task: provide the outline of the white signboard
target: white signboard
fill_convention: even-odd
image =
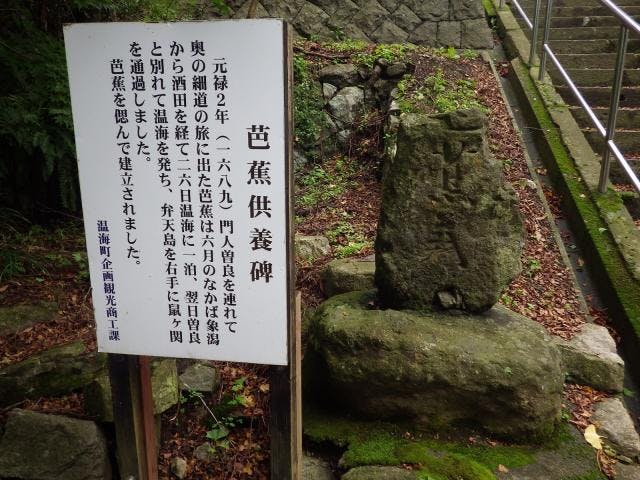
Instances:
[[[80,179],[99,351],[115,353],[210,359],[283,365],[287,363],[288,267],[288,182],[284,24],[279,20],[246,20],[164,24],[114,23],[75,24],[64,28]]]

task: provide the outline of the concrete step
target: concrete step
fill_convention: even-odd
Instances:
[[[619,23],[606,21],[607,25],[597,25],[589,24],[583,25],[579,19],[568,19],[565,21],[563,16],[562,21],[552,22],[551,27],[550,38],[556,38],[560,40],[588,40],[602,38],[610,38],[617,39],[620,32],[620,27]],[[531,31],[523,19],[518,17],[517,20],[519,25],[528,35]],[[539,35],[542,35],[544,27],[542,20],[538,28]],[[561,25],[564,21],[568,25]]]
[[[620,23],[616,17],[612,16],[594,16],[592,17],[587,16],[583,17],[558,17],[552,18],[551,26],[557,28],[576,27],[595,27],[612,26],[619,27]],[[634,14],[633,18],[638,22],[638,16]],[[542,30],[542,25],[540,27]]]
[[[581,87],[609,86],[613,83],[614,69],[565,69],[575,84]],[[625,69],[623,79],[623,86],[633,86],[640,85],[640,69]],[[549,61],[547,69],[555,85],[562,85],[565,83],[558,70]]]
[[[551,28],[550,33],[550,38],[558,40],[582,40],[605,39],[618,39],[619,29],[618,27],[571,27],[569,28]],[[523,23],[521,25],[526,36],[530,38],[531,31]],[[540,36],[543,34],[540,31]]]
[[[556,39],[551,36],[549,42],[554,53],[559,54],[565,53],[570,54],[606,53],[615,53],[617,49],[617,39],[602,39],[580,40],[570,40]],[[627,51],[631,53],[640,53],[640,39],[630,39],[627,45]],[[539,45],[542,45],[542,40],[539,40]]]
[[[614,68],[616,56],[609,53],[601,53],[599,54],[558,54],[556,57],[564,68],[572,68],[577,69],[588,68]],[[633,69],[640,67],[640,54],[630,53],[625,56],[625,67]]]
[[[640,109],[622,109],[618,111],[617,122],[617,128],[629,130],[640,130]],[[580,128],[592,128],[593,126],[590,118],[583,108],[575,106],[576,107],[569,107]],[[608,116],[608,107],[595,107],[594,110],[597,116],[603,123],[606,127],[606,123]]]
[[[589,17],[612,16],[611,11],[603,5],[593,6],[568,6],[556,7],[554,1],[554,6],[552,12],[552,17],[583,17],[587,16]],[[620,8],[629,15],[640,15],[640,6],[626,6]],[[532,6],[524,10],[528,13],[533,11],[533,6]],[[546,6],[540,10],[544,14],[546,14]]]
[[[635,152],[640,151],[640,130],[636,130],[634,131],[616,131],[615,140],[616,145],[620,148],[622,152]],[[603,137],[595,130],[583,130],[585,136],[596,152],[596,153],[601,154],[604,143]]]
[[[554,0],[553,3],[554,8],[559,7],[601,7],[602,3],[598,0]],[[620,0],[620,2],[616,2],[619,7],[623,8],[635,6],[640,6],[640,1],[636,0]],[[526,10],[527,8],[532,9],[535,3],[535,0],[519,0],[518,3]],[[541,0],[541,7],[544,11],[546,7],[546,0]],[[505,4],[510,5],[511,1],[507,0]]]
[[[584,87],[579,89],[581,94],[592,108],[598,106],[607,107],[610,103],[610,87]],[[633,107],[640,108],[640,87],[623,87],[620,99],[620,108],[629,108]],[[556,90],[569,105],[579,105],[572,91],[567,86],[556,86]]]

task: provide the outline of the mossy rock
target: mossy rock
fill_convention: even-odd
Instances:
[[[179,402],[179,384],[177,372],[176,360],[171,358],[156,358],[151,361],[151,379],[154,407],[154,414],[161,414]],[[113,422],[113,409],[111,387],[106,370],[103,375],[99,376],[84,389],[84,404],[87,414],[102,422]]]
[[[437,115],[405,114],[401,117],[396,143],[396,153],[392,163],[385,167],[381,211],[376,241],[376,268],[375,279],[383,305],[390,308],[418,310],[440,308],[482,312],[496,304],[502,292],[521,271],[521,254],[523,242],[523,227],[513,190],[503,177],[501,164],[489,153],[486,129],[486,119],[480,111],[472,109]]]
[[[94,422],[61,416],[38,413],[25,410],[14,409],[10,412],[7,420],[6,431],[0,442],[0,478],[8,478],[38,480],[110,480],[112,476],[106,440],[102,432]]]
[[[356,291],[368,290],[374,288],[375,260],[372,258],[345,258],[331,261],[326,267],[322,274],[322,283],[325,294],[330,297],[338,294]]]
[[[106,355],[94,352],[86,353],[86,347],[80,340],[68,344],[51,348],[20,362],[12,364],[0,369],[0,405],[7,406],[28,399],[66,395],[85,386],[90,383],[98,376],[106,371]]]
[[[50,322],[57,317],[58,307],[57,303],[53,302],[44,302],[33,305],[20,305],[5,307],[0,307],[0,335],[3,336],[16,333],[38,323]]]
[[[309,342],[316,354],[309,355],[316,363],[316,368],[305,368],[316,376],[312,381],[329,388],[331,400],[346,411],[370,418],[405,418],[431,429],[454,429],[461,425],[481,428],[503,438],[528,441],[545,438],[553,431],[560,414],[564,376],[558,351],[553,341],[539,324],[499,306],[482,315],[466,315],[370,309],[375,302],[375,291],[344,294],[333,297],[319,307],[310,325]]]

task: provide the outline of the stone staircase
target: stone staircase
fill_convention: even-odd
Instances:
[[[554,0],[550,34],[550,46],[585,98],[605,125],[609,107],[611,86],[613,81],[619,23],[598,0]],[[626,65],[615,142],[630,160],[635,171],[640,173],[640,38],[630,34],[626,58]],[[549,59],[547,68],[557,90],[571,109],[576,120],[595,151],[601,155],[604,141],[594,128],[587,114],[580,106],[558,71]],[[618,5],[636,20],[640,18],[640,0],[618,0]],[[611,180],[615,183],[627,184],[626,178],[617,165],[613,165]],[[535,0],[521,0],[520,4],[529,17],[533,18]],[[541,49],[546,1],[542,0],[538,53]],[[511,5],[511,10],[517,18],[526,35],[530,38],[531,32],[519,16],[515,7]]]

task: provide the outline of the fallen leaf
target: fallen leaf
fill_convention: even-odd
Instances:
[[[509,471],[509,469],[503,465],[501,464],[499,464],[497,468],[500,473],[508,473]]]
[[[586,427],[584,434],[584,438],[594,449],[598,450],[602,450],[603,446],[602,444],[601,437],[597,434],[596,430],[595,425],[591,424]]]

